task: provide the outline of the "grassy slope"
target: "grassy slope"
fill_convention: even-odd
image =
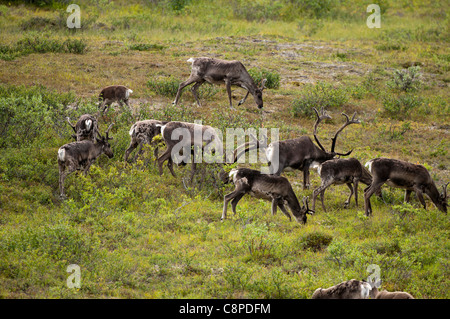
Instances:
[[[317,287],[329,286],[351,278],[368,278],[367,265],[379,264],[384,289],[404,290],[420,298],[449,298],[449,219],[429,202],[428,211],[420,209],[416,200],[411,205],[402,205],[403,192],[384,188],[386,204],[373,198],[374,217],[367,219],[362,214],[362,188],[359,208],[341,209],[348,193],[346,187],[332,187],[326,193],[327,214],[320,209],[305,226],[291,223],[280,213],[272,218],[269,203],[245,197],[238,205],[238,215],[223,223],[219,222],[222,206],[221,196],[233,188],[217,189],[211,181],[202,182],[199,176],[195,185],[183,185],[181,177],[189,175],[188,169],[177,168],[180,178],[174,178],[165,172],[161,179],[151,163],[142,171],[140,164],[124,168],[121,159],[128,142],[128,129],[137,116],[164,119],[202,120],[206,123],[223,127],[236,125],[278,127],[282,139],[311,134],[313,119],[291,117],[290,104],[310,82],[324,81],[360,92],[360,97],[354,94],[342,108],[330,110],[334,120],[321,126],[320,135],[324,142],[341,123],[340,112],[356,112],[364,124],[347,128],[340,136],[337,147],[341,150],[354,149],[353,155],[363,162],[376,156],[393,157],[426,164],[439,186],[449,180],[449,154],[448,37],[441,33],[438,39],[426,41],[410,40],[408,36],[429,32],[429,38],[448,22],[439,13],[442,8],[417,1],[413,8],[399,5],[388,10],[379,30],[366,28],[364,7],[360,19],[314,20],[274,21],[258,22],[232,18],[225,5],[210,11],[210,1],[201,1],[177,16],[166,8],[158,12],[136,2],[132,5],[110,4],[100,10],[92,7],[82,17],[87,29],[73,34],[64,29],[28,30],[26,34],[38,35],[44,32],[49,38],[64,39],[68,36],[87,40],[89,51],[83,55],[57,53],[33,54],[0,63],[0,81],[8,85],[41,85],[59,92],[74,92],[88,112],[95,109],[89,101],[105,85],[121,83],[133,89],[135,115],[115,109],[100,123],[102,131],[113,120],[115,159],[100,158],[87,177],[71,175],[66,182],[69,201],[58,200],[56,149],[71,139],[67,126],[46,129],[35,145],[2,149],[0,167],[0,296],[10,298],[48,297],[227,298],[308,298]],[[156,74],[171,75],[180,80],[189,75],[188,57],[208,55],[241,60],[249,67],[263,67],[281,73],[281,88],[264,92],[265,107],[271,112],[264,121],[260,119],[250,98],[236,113],[228,110],[223,87],[200,108],[192,107],[193,97],[187,89],[182,96],[184,107],[177,109],[169,107],[172,98],[159,95],[147,88],[147,81]],[[421,61],[425,85],[417,94],[427,102],[403,120],[390,119],[383,111],[382,94],[394,94],[385,86],[393,70],[403,63]],[[21,24],[36,16],[61,19],[56,11],[19,6],[1,8],[1,44],[14,44],[22,35]],[[82,289],[67,289],[68,264],[79,264],[82,272]],[[311,196],[312,190],[302,191],[300,172],[286,173],[298,196]],[[159,44],[165,48],[149,51],[130,50],[129,45],[138,43]],[[404,50],[380,50],[377,45],[402,43]],[[58,115],[61,123],[66,115],[75,116],[77,112],[67,110]],[[313,188],[320,183],[316,173],[311,173]],[[233,93],[236,103],[244,92],[237,88]],[[30,152],[38,161],[28,159]]]

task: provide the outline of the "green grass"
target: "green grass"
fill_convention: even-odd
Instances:
[[[220,223],[224,195],[234,188],[217,182],[218,166],[201,164],[193,183],[189,184],[190,166],[174,168],[179,177],[172,177],[165,166],[161,177],[153,163],[153,148],[147,147],[143,158],[124,167],[123,154],[129,144],[129,128],[137,119],[199,121],[220,128],[280,128],[280,140],[312,134],[314,120],[308,113],[311,106],[325,106],[333,119],[320,124],[319,137],[327,150],[335,131],[343,124],[342,111],[351,116],[355,111],[362,124],[349,126],[339,135],[336,151],[349,151],[363,163],[378,156],[398,158],[425,165],[438,186],[449,182],[449,76],[448,39],[441,2],[417,1],[413,3],[383,1],[382,29],[368,29],[365,24],[367,4],[345,1],[302,1],[306,8],[295,1],[259,1],[250,4],[243,1],[162,1],[154,4],[138,1],[100,2],[96,5],[81,1],[82,29],[69,31],[64,27],[65,7],[56,1],[40,2],[46,6],[0,4],[0,53],[0,245],[0,298],[310,298],[316,288],[330,286],[349,279],[367,279],[369,264],[380,266],[383,289],[407,291],[417,298],[449,298],[449,219],[427,199],[428,209],[424,211],[416,199],[404,205],[402,190],[383,187],[383,201],[372,197],[373,217],[363,216],[363,188],[359,187],[359,207],[352,201],[348,210],[342,207],[348,195],[347,186],[330,186],[325,196],[327,214],[320,206],[305,226],[289,221],[281,212],[272,217],[269,202],[245,196],[238,205],[237,214]],[[71,141],[71,129],[64,119],[97,112],[95,101],[102,86],[121,83],[132,88],[131,112],[114,106],[99,121],[101,133],[114,121],[111,131],[114,158],[99,157],[87,176],[75,173],[66,178],[67,201],[59,200],[57,154],[58,147]],[[187,87],[178,106],[170,105],[180,82],[189,76],[190,68],[186,60],[199,55],[241,60],[257,82],[268,77],[264,93],[265,117],[261,117],[251,96],[244,105],[236,106],[246,91],[233,87],[233,110],[229,109],[224,87],[204,85],[199,89],[202,107],[197,108]],[[315,171],[311,172],[311,190],[302,190],[302,172],[284,172],[298,197],[309,196],[321,182]],[[420,62],[420,85],[404,86],[400,76],[402,65]],[[82,287],[73,290],[66,285],[69,264],[80,265]],[[67,41],[76,47],[69,51]]]

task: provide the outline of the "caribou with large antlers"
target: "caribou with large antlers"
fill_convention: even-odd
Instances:
[[[269,162],[271,173],[279,176],[283,170],[288,167],[296,169],[302,170],[304,175],[303,188],[305,189],[309,187],[309,169],[312,163],[322,163],[333,158],[337,155],[343,156],[347,156],[351,154],[352,150],[346,153],[339,153],[335,151],[336,141],[339,133],[346,127],[351,124],[356,124],[361,122],[357,119],[355,119],[356,111],[353,115],[351,119],[344,113],[341,114],[346,118],[346,122],[337,130],[332,140],[331,150],[328,152],[320,142],[317,136],[317,127],[322,120],[332,118],[322,109],[320,116],[316,108],[313,108],[317,116],[317,119],[314,126],[314,137],[317,144],[316,146],[309,136],[302,136],[298,138],[273,142],[269,144],[266,150],[266,156]]]
[[[444,185],[442,193],[440,194],[428,171],[424,166],[395,159],[383,158],[377,158],[369,161],[366,164],[373,177],[372,184],[364,190],[365,208],[365,213],[368,217],[372,212],[370,198],[374,193],[380,190],[381,186],[385,183],[392,187],[401,188],[405,189],[405,202],[409,201],[411,192],[415,192],[418,199],[426,210],[426,204],[423,195],[425,193],[441,212],[447,213],[447,187],[449,183]]]
[[[181,95],[182,90],[189,85],[195,83],[192,87],[191,90],[198,106],[200,106],[200,102],[197,93],[198,88],[205,82],[213,84],[225,84],[229,100],[230,108],[233,108],[231,96],[231,85],[238,86],[247,90],[246,96],[240,101],[238,105],[242,105],[250,93],[253,96],[258,108],[263,109],[263,104],[262,93],[265,87],[266,79],[263,79],[260,87],[257,86],[252,78],[247,71],[243,64],[239,61],[228,61],[214,58],[204,57],[200,57],[198,58],[191,58],[186,61],[192,64],[192,68],[191,73],[188,79],[180,84],[173,104],[177,104]]]
[[[64,181],[67,175],[68,175],[74,171],[84,169],[84,174],[86,175],[91,165],[101,154],[105,153],[110,159],[114,156],[108,141],[113,138],[108,136],[112,125],[111,123],[106,131],[104,138],[98,131],[97,133],[96,144],[90,140],[86,140],[69,143],[64,145],[59,148],[57,157],[59,169],[59,181],[60,197],[65,199],[64,188]]]

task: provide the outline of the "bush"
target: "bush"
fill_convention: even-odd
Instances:
[[[167,97],[175,97],[180,83],[180,81],[176,79],[172,76],[165,76],[161,75],[151,79],[147,82],[147,86],[155,92],[160,95]]]
[[[338,87],[336,88],[330,84],[323,82],[319,82],[315,85],[307,85],[299,98],[294,99],[291,105],[291,112],[295,117],[303,116],[310,117],[314,116],[313,107],[319,108],[322,107],[329,109],[338,108],[346,104],[349,98],[348,92],[344,89]]]
[[[87,50],[87,45],[84,40],[78,39],[67,39],[64,41],[53,39],[48,39],[45,35],[41,36],[29,35],[19,40],[11,46],[5,45],[0,45],[0,59],[9,61],[14,59],[19,56],[22,56],[34,53],[46,53],[50,52],[59,53],[67,53],[84,54]]]
[[[382,51],[405,51],[407,48],[407,46],[406,46],[400,42],[396,41],[388,41],[386,42],[375,46],[376,49]]]
[[[29,144],[37,137],[45,132],[49,126],[54,128],[59,133],[66,130],[68,126],[64,121],[64,107],[75,100],[74,93],[61,93],[49,90],[42,86],[34,86],[30,87],[20,86],[0,86],[0,148],[10,145],[13,146],[21,146],[25,140]]]
[[[387,84],[389,87],[405,92],[415,91],[419,88],[420,84],[420,77],[421,75],[420,70],[420,66],[413,66],[406,69],[398,70],[394,70],[392,78]]]
[[[392,118],[401,120],[405,119],[409,117],[412,111],[417,109],[423,105],[424,101],[422,97],[408,93],[406,94],[402,94],[398,96],[394,95],[385,95],[382,102],[384,108],[385,114]]]
[[[132,50],[144,51],[157,50],[163,50],[165,47],[163,45],[155,44],[139,43],[137,44],[133,44],[129,46],[129,49]]]
[[[188,5],[191,0],[167,0],[167,6],[172,10],[176,12],[179,12],[183,10],[186,5]]]
[[[298,9],[302,14],[310,17],[321,18],[328,16],[331,11],[336,5],[338,1],[332,0],[291,0],[288,2],[292,3],[293,7]]]
[[[278,89],[280,85],[280,74],[276,71],[270,71],[266,69],[254,68],[252,68],[248,70],[248,71],[250,75],[253,79],[257,86],[259,87],[261,82],[263,79],[267,79],[266,84],[265,82],[265,87],[271,89]]]
[[[282,7],[281,3],[277,1],[260,0],[258,1],[252,1],[232,0],[232,7],[233,13],[235,17],[240,19],[244,19],[248,21],[262,21],[272,19],[279,19]]]
[[[314,231],[316,232],[309,233],[305,235],[301,238],[300,243],[303,249],[309,249],[315,252],[322,250],[327,247],[332,242],[333,238],[331,235],[326,234],[319,231]]]
[[[80,54],[84,54],[87,50],[87,44],[83,41],[85,40],[77,39],[68,39],[64,41],[63,46],[63,52],[67,53]]]

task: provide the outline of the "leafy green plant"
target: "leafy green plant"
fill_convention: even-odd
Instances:
[[[322,250],[327,247],[332,242],[333,238],[331,235],[323,233],[324,232],[319,231],[315,231],[307,234],[302,237],[300,241],[300,245],[305,249],[309,249],[315,252]]]
[[[19,40],[14,45],[0,45],[0,59],[7,60],[12,60],[19,56],[22,56],[34,53],[45,53],[49,52],[62,53],[67,53],[84,54],[87,50],[87,43],[81,39],[75,39],[69,38],[65,40],[50,39],[44,35],[32,35],[28,35]]]
[[[271,258],[275,258],[276,253],[277,240],[269,230],[269,226],[267,224],[259,223],[252,223],[247,225],[246,224],[242,237],[242,245],[248,252],[252,260]]]
[[[390,117],[396,119],[403,120],[408,118],[412,112],[422,106],[424,102],[423,98],[419,96],[410,93],[402,94],[395,96],[397,95],[386,94],[383,96],[382,101],[384,109],[385,114]]]
[[[131,50],[146,51],[154,50],[157,51],[163,50],[165,47],[162,45],[156,44],[140,43],[136,43],[138,44],[133,44],[129,45],[129,49]]]
[[[266,84],[265,82],[265,87],[269,89],[278,89],[280,85],[280,74],[276,71],[272,71],[265,69],[256,68],[252,68],[248,70],[248,71],[250,75],[253,79],[256,85],[259,86],[263,79],[267,79]]]
[[[340,87],[335,87],[331,84],[324,82],[319,82],[315,85],[307,85],[299,97],[293,100],[291,106],[291,113],[296,117],[302,116],[306,117],[310,117],[314,116],[313,106],[314,107],[318,108],[323,107],[327,109],[335,109],[341,107],[346,104],[349,98],[349,95],[346,90]]]
[[[160,75],[150,79],[147,83],[147,86],[158,94],[167,97],[175,97],[177,92],[180,81],[171,75],[169,76]]]
[[[420,70],[420,66],[413,66],[406,69],[398,70],[394,70],[391,80],[387,83],[388,87],[399,90],[404,92],[408,92],[415,91],[420,87],[420,79],[421,75]]]

